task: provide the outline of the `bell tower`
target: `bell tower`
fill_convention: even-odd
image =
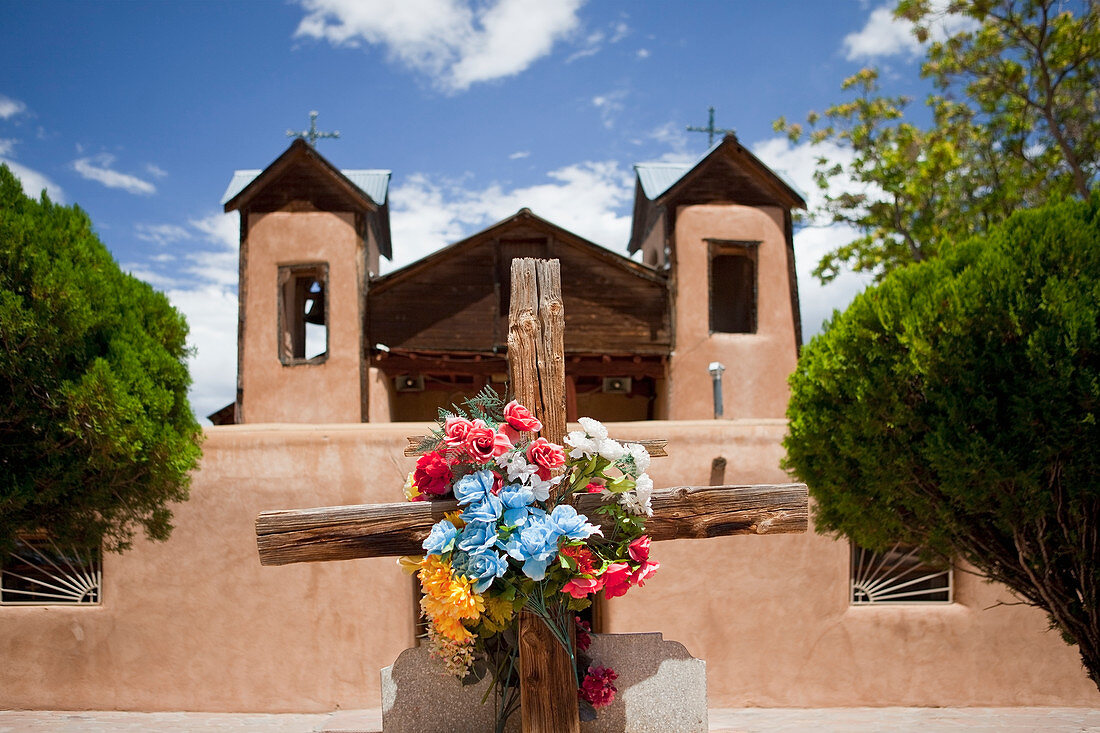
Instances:
[[[390,171],[337,169],[303,139],[297,139],[266,170],[237,171],[223,199],[224,210],[240,212],[238,363],[235,423],[275,422],[314,423],[366,421],[368,413],[367,365],[363,340],[368,278],[378,273],[379,257],[391,257],[387,194]]]
[[[801,325],[794,263],[792,209],[806,207],[800,194],[741,145],[733,134],[727,134],[694,165],[658,163],[635,165],[637,176],[630,252],[642,250],[644,263],[668,271],[673,335],[663,416],[675,420],[708,419],[783,418],[789,396],[786,377],[794,370],[801,341]],[[712,111],[711,126],[702,130],[714,134]]]

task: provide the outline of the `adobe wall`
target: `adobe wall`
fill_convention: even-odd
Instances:
[[[675,226],[675,268],[674,347],[670,362],[668,402],[670,420],[704,419],[714,417],[714,407],[708,365],[720,361],[726,368],[723,378],[723,418],[783,418],[789,396],[786,377],[794,371],[797,356],[782,208],[732,205],[693,205],[679,208]],[[756,283],[757,328],[755,333],[710,333],[709,250],[707,239],[718,239],[758,241]]]
[[[264,568],[257,561],[253,528],[254,515],[264,510],[400,500],[403,477],[414,461],[401,456],[405,436],[425,431],[425,424],[407,424],[250,425],[207,428],[202,466],[194,478],[191,501],[176,508],[176,531],[166,544],[137,543],[132,553],[105,558],[103,606],[90,608],[0,607],[0,708],[308,712],[379,707],[378,671],[412,643],[412,582],[390,558]],[[996,705],[1100,705],[1100,696],[1082,671],[1075,651],[1047,629],[1043,614],[1024,607],[989,607],[1009,594],[957,573],[957,604],[933,607],[851,608],[847,606],[847,546],[816,535],[723,538],[655,544],[654,552],[663,567],[647,585],[607,604],[608,623],[612,631],[659,630],[708,662],[709,706]],[[659,486],[707,483],[713,457],[728,458],[727,482],[784,482],[778,467],[783,420],[674,422],[612,425],[612,434],[625,438],[668,436],[671,457],[654,461],[651,472]]]

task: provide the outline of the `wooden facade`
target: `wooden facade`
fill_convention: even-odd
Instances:
[[[565,335],[566,369],[574,408],[578,397],[588,407],[610,399],[616,402],[639,398],[633,409],[610,409],[605,403],[602,412],[634,419],[652,418],[658,382],[664,379],[671,342],[667,275],[609,251],[523,209],[511,217],[407,267],[371,281],[368,293],[366,342],[372,345],[369,361],[391,380],[410,379],[410,391],[464,392],[475,389],[507,374],[506,363],[511,261],[518,256],[560,260],[566,324]],[[396,411],[395,419],[416,415],[428,420],[433,404],[447,405],[447,397],[401,395],[397,381],[395,401],[418,407]],[[605,389],[604,378],[612,380],[610,393]]]

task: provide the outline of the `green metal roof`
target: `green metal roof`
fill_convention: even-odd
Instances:
[[[347,178],[376,204],[380,206],[386,203],[391,172],[386,170],[360,169],[340,170],[343,175]],[[234,197],[253,181],[263,171],[257,169],[253,170],[236,170],[221,200],[223,205]]]

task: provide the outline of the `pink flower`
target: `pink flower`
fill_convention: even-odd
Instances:
[[[550,442],[544,438],[539,437],[528,446],[526,455],[529,462],[539,466],[538,475],[545,480],[549,478],[552,470],[564,466],[567,458],[562,447]]]
[[[579,697],[588,702],[596,709],[608,706],[613,702],[617,689],[613,683],[617,678],[617,674],[613,669],[597,666],[590,666],[578,692]]]
[[[448,417],[445,422],[444,427],[444,440],[447,445],[452,448],[456,448],[463,445],[473,424],[470,420],[462,417]]]
[[[631,542],[628,548],[628,552],[631,558],[637,562],[643,562],[649,559],[650,551],[650,546],[651,540],[648,535],[644,535]]]
[[[604,485],[595,482],[591,482],[586,485],[585,490],[586,493],[600,493],[605,489]]]
[[[576,646],[581,651],[585,651],[590,647],[591,641],[591,627],[589,623],[581,619],[577,616],[574,616],[576,631]]]
[[[603,577],[594,579],[580,578],[571,578],[562,588],[562,592],[568,594],[577,599],[582,599],[591,594],[598,592],[604,585]]]
[[[506,405],[504,409],[504,418],[508,425],[519,431],[536,432],[542,429],[543,425],[538,419],[534,417],[526,407],[513,400]]]
[[[438,452],[431,452],[423,455],[418,459],[414,473],[413,481],[422,494],[441,495],[447,493],[450,488],[452,477],[450,466],[444,456]]]
[[[630,566],[625,563],[611,563],[600,577],[604,584],[604,589],[605,597],[609,599],[624,595],[628,591],[631,586],[630,578],[631,580]]]
[[[630,580],[631,584],[636,585],[640,587],[644,587],[644,583],[656,572],[659,567],[659,562],[646,560],[642,562],[641,566],[632,574]]]
[[[463,444],[471,459],[479,463],[487,463],[495,454],[497,433],[490,428],[481,419],[475,419],[467,432],[465,440]]]

